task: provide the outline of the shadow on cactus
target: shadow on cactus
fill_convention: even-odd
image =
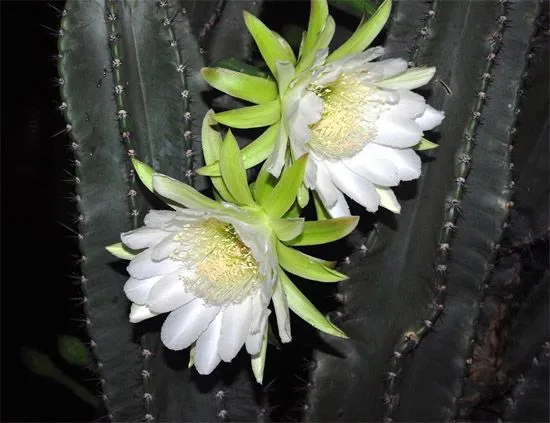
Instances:
[[[502,260],[499,243],[506,238],[513,190],[510,151],[539,5],[535,2],[392,2],[387,0],[374,7],[356,1],[330,8],[325,0],[311,0],[307,25],[299,42],[285,39],[263,22],[285,24],[280,2],[235,1],[81,2],[68,0],[62,21],[59,69],[63,111],[70,127],[77,166],[82,261],[90,336],[102,381],[107,417],[114,420],[219,421],[307,420],[311,421],[446,420],[473,415],[470,394],[480,387],[463,378],[487,335],[482,310],[494,270]],[[357,5],[366,15],[350,29],[336,20]],[[129,261],[128,274],[120,271],[108,253]],[[289,309],[321,332],[322,340],[291,314]],[[302,15],[307,13],[308,3],[284,4]],[[224,95],[212,107],[208,84]],[[544,356],[544,339],[536,338],[538,359]],[[352,212],[375,226],[366,232]],[[515,409],[501,408],[500,416],[523,415]],[[254,44],[264,64],[250,61]],[[542,367],[528,370],[539,381]],[[530,384],[513,392],[534,392]],[[404,194],[415,180],[415,195]],[[333,263],[309,254],[338,259]],[[384,38],[384,46],[369,46]]]

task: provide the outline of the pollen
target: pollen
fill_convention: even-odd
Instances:
[[[343,73],[335,82],[328,86],[320,86],[313,83],[309,89],[323,99],[323,113],[321,119],[310,127],[312,134],[309,144],[310,148],[321,155],[328,158],[349,158],[361,151],[367,143],[373,140],[377,133],[376,122],[384,108],[384,102],[378,94],[379,89],[371,87],[360,81],[360,75],[352,74],[350,75]]]
[[[251,250],[240,238],[232,225],[212,218],[203,221],[185,225],[182,231],[175,236],[174,241],[178,245],[170,257],[174,260],[184,262],[188,269],[180,278],[187,289],[211,305],[220,305],[228,303],[240,303],[248,296],[260,288],[262,279],[258,263]]]

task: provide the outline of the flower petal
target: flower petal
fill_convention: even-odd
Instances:
[[[159,314],[153,312],[149,310],[147,306],[138,305],[136,304],[132,304],[130,313],[129,318],[130,323],[138,323],[144,320],[154,317]]]
[[[156,276],[169,274],[178,269],[179,263],[171,259],[167,259],[160,261],[153,261],[151,257],[151,250],[147,249],[134,257],[129,264],[127,268],[128,273],[133,277],[139,279],[144,279]]]
[[[274,289],[272,298],[274,306],[276,317],[279,335],[281,339],[281,342],[286,343],[290,342],[292,339],[291,335],[291,331],[289,309],[287,301],[286,295],[280,282],[277,282]]]
[[[173,350],[180,350],[189,347],[209,325],[219,312],[220,308],[216,306],[207,306],[201,299],[197,299],[173,311],[169,314],[162,327],[161,332],[161,340],[166,347]]]
[[[331,207],[327,209],[329,213],[332,218],[347,217],[351,216],[351,215],[347,201],[342,193],[338,190],[336,190],[337,196],[337,200],[335,204]]]
[[[371,73],[373,80],[383,80],[400,74],[406,71],[408,65],[405,59],[397,58],[391,58],[393,59],[388,59],[377,62],[373,62],[365,65],[367,71],[367,75]]]
[[[413,121],[405,117],[385,112],[377,122],[377,134],[373,141],[376,143],[392,147],[405,148],[414,146],[419,142],[422,136],[422,131],[418,125]]]
[[[336,204],[337,198],[337,189],[331,180],[329,172],[325,164],[321,161],[317,161],[317,170],[315,183],[315,187],[324,206],[328,209],[332,207]]]
[[[345,193],[355,201],[365,207],[369,212],[373,212],[377,211],[379,203],[379,199],[374,186],[371,182],[349,170],[342,162],[334,162],[330,164],[331,178],[335,184],[341,191]]]
[[[431,80],[435,73],[436,69],[435,67],[425,67],[423,68],[410,68],[405,72],[399,75],[380,81],[376,82],[377,86],[382,88],[399,89],[405,89],[410,90],[415,89],[427,84]]]
[[[244,344],[247,337],[250,331],[253,309],[253,301],[252,297],[247,297],[241,304],[231,304],[227,306],[223,312],[223,318],[220,339],[218,345],[218,353],[222,360],[229,363],[238,353]],[[254,312],[260,312],[258,309]]]
[[[177,309],[195,299],[196,295],[193,294],[185,289],[185,283],[182,279],[183,274],[190,271],[186,269],[182,269],[182,270],[161,278],[151,289],[147,298],[147,304],[151,310],[160,313],[168,312]]]
[[[424,113],[426,109],[426,105],[425,100],[422,96],[407,90],[399,90],[399,99],[398,103],[394,106],[392,112],[397,113],[410,119],[414,119],[420,116]]]
[[[154,228],[163,229],[167,226],[169,226],[172,220],[175,216],[176,212],[169,210],[150,210],[146,215],[144,219],[144,225]]]
[[[401,207],[396,197],[391,188],[383,187],[376,187],[377,192],[380,197],[380,205],[385,208],[397,214],[401,212]]]
[[[251,355],[256,355],[260,353],[262,345],[263,336],[267,327],[266,323],[269,316],[271,312],[269,309],[265,309],[262,313],[262,317],[261,315],[259,330],[254,332],[250,332],[245,342],[247,352]]]
[[[147,248],[152,246],[158,243],[165,238],[170,235],[170,234],[165,231],[158,229],[145,226],[131,231],[127,232],[121,234],[121,240],[128,248],[136,250]]]
[[[401,179],[406,181],[416,179],[420,176],[421,168],[421,161],[419,156],[411,149],[397,149],[377,144],[368,144],[361,153],[361,156],[368,156],[370,160],[375,162],[382,161],[387,161],[391,162],[394,169],[396,169],[397,183],[393,184],[387,184],[371,179],[371,181],[377,185],[386,186],[396,186]],[[368,162],[370,166],[372,163]]]
[[[143,279],[138,279],[131,277],[127,280],[125,284],[123,289],[126,296],[130,301],[137,304],[142,305],[146,304],[149,294],[154,285],[162,278],[159,276],[152,276],[154,277]]]
[[[393,186],[398,185],[399,181],[398,171],[396,165],[388,158],[383,158],[379,155],[370,154],[371,146],[377,144],[368,144],[361,152],[355,156],[349,159],[343,159],[342,161],[346,167],[358,175],[372,182],[372,183],[384,186]]]
[[[414,120],[420,127],[423,131],[430,130],[437,126],[441,123],[445,116],[444,112],[437,110],[428,104],[423,114],[419,117]]]
[[[163,240],[153,247],[151,249],[151,257],[153,261],[160,261],[165,259],[169,257],[173,253],[176,246],[174,240],[175,234],[163,238]]]
[[[215,318],[208,327],[199,337],[195,346],[196,347],[194,359],[194,364],[199,374],[205,375],[209,374],[214,370],[221,360],[220,356],[218,354],[218,347],[222,322],[223,313],[219,312]]]

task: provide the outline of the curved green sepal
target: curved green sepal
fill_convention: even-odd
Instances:
[[[253,191],[254,197],[258,203],[264,202],[266,196],[269,195],[277,183],[277,179],[267,170],[268,162],[266,161],[262,166],[255,182]]]
[[[305,321],[317,329],[330,335],[347,339],[348,337],[345,333],[319,312],[319,311],[302,293],[292,282],[283,270],[281,269],[279,273],[279,280],[286,295],[288,305],[291,310]]]
[[[120,259],[127,260],[131,260],[139,253],[127,248],[123,243],[116,243],[105,247],[106,250],[114,256]]]
[[[260,353],[255,356],[252,356],[251,361],[251,366],[257,383],[262,384],[265,365],[267,346],[268,331],[268,327],[267,327],[266,327],[263,335],[262,344],[261,348]],[[269,324],[266,322],[266,326]]]
[[[230,110],[214,114],[214,117],[216,121],[227,126],[235,128],[244,129],[254,128],[272,125],[280,120],[281,116],[281,109],[279,99],[257,105]]]
[[[311,280],[322,282],[338,282],[348,279],[348,277],[336,271],[331,269],[313,258],[285,245],[279,241],[276,244],[277,251],[280,264],[284,269],[293,274]]]
[[[294,162],[289,168],[285,168],[281,178],[271,193],[265,197],[261,203],[269,216],[273,218],[281,217],[292,205],[295,201],[303,181],[304,176],[307,163],[307,154],[305,154]]]
[[[223,180],[229,191],[239,205],[253,205],[254,201],[248,185],[246,172],[237,142],[231,131],[228,131],[221,148],[219,161]]]
[[[397,89],[412,90],[426,85],[434,76],[436,69],[435,67],[414,67],[416,68],[411,68],[400,74],[375,83],[376,86],[382,88]]]
[[[391,0],[385,0],[376,11],[366,22],[359,26],[352,36],[329,56],[326,61],[328,63],[332,62],[345,56],[352,54],[358,54],[367,48],[380,32],[388,20],[390,13],[392,4]]]
[[[188,368],[190,368],[194,366],[195,362],[196,348],[196,344],[193,344],[191,348],[190,347],[189,357]]]
[[[273,81],[268,79],[249,75],[231,70],[222,68],[202,68],[201,74],[208,84],[217,89],[229,95],[257,104],[263,103],[274,100],[278,98],[277,84]]]
[[[297,196],[297,201],[300,208],[305,208],[309,202],[309,191],[305,185],[306,184],[302,183],[299,188]]]
[[[144,163],[140,161],[135,158],[132,158],[132,163],[137,174],[139,178],[146,188],[153,192],[154,192],[153,187],[152,176],[154,172],[154,169]]]
[[[330,16],[327,17],[325,25],[322,30],[313,47],[310,51],[304,54],[302,58],[298,63],[296,68],[297,74],[307,69],[313,65],[317,56],[317,53],[319,50],[327,48],[330,43],[335,32],[336,26],[334,19]]]
[[[271,76],[269,73],[255,67],[241,60],[232,57],[230,58],[220,59],[212,64],[212,67],[228,69],[241,73],[244,73],[249,75],[263,78],[267,78]]]
[[[422,138],[420,142],[413,148],[418,151],[423,151],[437,148],[439,145],[432,142],[424,138]]]
[[[290,246],[307,246],[323,244],[335,241],[346,236],[355,229],[359,221],[359,217],[354,216],[350,217],[345,217],[316,221],[309,221],[305,222],[303,232],[295,238],[285,243]]]
[[[205,163],[208,164],[214,165],[219,169],[219,156],[222,143],[221,133],[212,127],[216,123],[213,118],[214,112],[210,109],[203,120],[201,133],[202,139],[202,147]],[[211,177],[212,184],[219,195],[222,199],[228,202],[235,203],[235,200],[229,191],[225,183],[221,177],[221,172],[218,175]]]
[[[209,198],[200,193],[190,186],[182,182],[162,174],[154,173],[153,176],[153,185],[155,192],[181,206],[194,209],[205,210],[225,210],[224,205]]]
[[[294,202],[290,209],[283,215],[283,218],[296,218],[300,216],[302,210],[297,202],[298,201]]]
[[[266,25],[253,15],[245,11],[243,14],[244,16],[245,23],[257,46],[263,58],[273,75],[277,77],[276,61],[287,61],[292,62],[293,58],[295,61],[294,55],[289,55],[288,51],[281,45],[277,37]]]
[[[273,229],[279,240],[286,241],[294,239],[298,237],[302,232],[304,228],[304,218],[288,218],[286,219],[271,219],[271,225]]]
[[[332,218],[330,214],[326,209],[319,197],[318,193],[314,190],[313,195],[315,208],[316,212],[317,220],[323,220],[330,219]]]
[[[306,55],[312,51],[314,51],[314,46],[324,27],[328,16],[328,5],[326,0],[311,0],[310,7],[310,13],[307,32],[301,48],[301,53],[300,57]]]
[[[289,62],[293,65],[297,64],[296,63],[296,57],[291,47],[285,38],[284,39],[281,35],[274,31],[272,31],[273,35],[275,36],[279,43],[281,47],[285,52],[286,56],[290,58]],[[277,76],[279,76],[278,74],[277,72]]]
[[[241,150],[241,154],[245,169],[253,167],[265,160],[273,150],[276,141],[278,136],[280,125],[280,121],[270,126],[256,139]],[[212,177],[221,175],[221,172],[218,160],[197,170],[197,174]]]

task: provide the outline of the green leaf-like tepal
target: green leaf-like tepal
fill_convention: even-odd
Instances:
[[[517,115],[516,108],[524,82],[524,74],[539,6],[537,1],[518,2],[508,6],[507,2],[436,1],[432,2],[401,2],[395,5],[387,37],[385,57],[403,57],[417,65],[435,66],[438,70],[428,89],[427,101],[437,109],[445,110],[446,118],[434,134],[426,134],[427,138],[440,144],[437,149],[423,151],[423,173],[418,182],[405,184],[396,191],[402,205],[401,213],[388,225],[384,212],[376,216],[378,231],[339,268],[351,278],[339,286],[339,295],[345,300],[334,322],[348,334],[350,341],[324,338],[340,355],[316,352],[307,416],[308,421],[449,421],[457,418],[473,348],[476,323],[511,204],[511,146]]]
[[[206,178],[194,177],[194,169],[201,167],[200,123],[207,109],[201,94],[206,86],[200,75],[200,69],[207,65],[204,56],[216,61],[228,52],[245,60],[251,49],[249,34],[228,36],[236,28],[245,28],[241,18],[243,8],[255,13],[262,2],[235,1],[221,9],[213,2],[109,0],[95,1],[68,0],[62,17],[59,41],[59,82],[63,112],[70,130],[76,166],[75,178],[79,212],[80,266],[86,302],[86,316],[93,354],[101,374],[104,404],[111,418],[117,421],[139,421],[150,418],[172,421],[214,421],[221,410],[211,404],[211,391],[222,386],[240,401],[234,407],[230,404],[222,405],[233,419],[238,420],[257,411],[250,376],[243,370],[250,363],[236,364],[229,370],[233,374],[222,383],[218,375],[211,377],[209,390],[197,385],[190,370],[180,374],[187,366],[187,353],[167,354],[159,338],[159,324],[163,317],[135,325],[128,321],[129,303],[123,292],[123,286],[128,276],[125,271],[126,262],[117,260],[105,249],[120,242],[119,234],[138,226],[154,201],[157,208],[161,205],[139,180],[130,160],[135,156],[158,172],[192,184],[198,191],[206,188]],[[226,29],[224,33],[211,33],[217,22]],[[206,54],[199,47],[206,48],[215,40],[215,47]]]

